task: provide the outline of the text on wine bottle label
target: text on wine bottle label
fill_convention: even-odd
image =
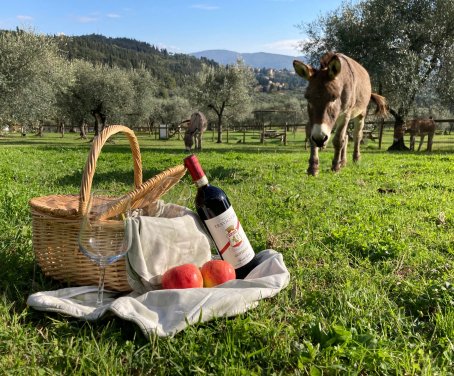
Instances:
[[[230,208],[220,215],[216,217],[206,220],[205,223],[214,240],[219,252],[224,260],[228,262],[236,269],[237,269],[245,265],[252,260],[255,254],[232,206]]]

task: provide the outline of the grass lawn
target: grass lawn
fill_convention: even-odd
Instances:
[[[394,375],[454,375],[454,144],[454,136],[435,139],[434,152],[387,153],[392,135],[387,134],[381,151],[373,141],[364,144],[361,164],[353,165],[349,149],[349,165],[338,174],[330,173],[332,148],[321,153],[320,175],[314,178],[306,175],[308,152],[304,150],[302,133],[289,136],[289,144],[282,147],[276,139],[261,145],[255,134],[243,143],[241,134],[229,134],[229,143],[215,144],[209,133],[199,158],[211,182],[227,192],[256,251],[272,248],[282,253],[291,275],[290,285],[274,298],[261,301],[257,308],[234,318],[223,318],[193,326],[171,338],[146,338],[136,325],[114,318],[91,324],[56,314],[44,314],[27,307],[26,298],[32,292],[61,288],[59,284],[44,277],[34,263],[28,200],[33,197],[50,194],[78,193],[82,171],[90,145],[70,133],[61,139],[59,135],[47,134],[42,138],[11,136],[0,138],[0,266],[0,374],[27,374],[34,375],[77,374],[116,375],[127,374],[298,375],[371,374]],[[106,145],[99,159],[94,185],[129,191],[132,183],[132,158],[126,141],[116,137],[115,144]],[[181,163],[184,156],[182,140],[157,140],[143,133],[140,137],[145,180],[167,167]],[[187,175],[164,199],[193,207],[192,198],[183,193],[191,183]]]

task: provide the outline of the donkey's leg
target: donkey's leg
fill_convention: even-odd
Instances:
[[[198,150],[200,151],[202,148],[202,135],[199,131],[197,135],[198,145]]]
[[[310,151],[309,166],[306,172],[310,175],[315,176],[318,174],[319,170],[319,158],[318,153],[319,149],[311,139],[310,142],[310,146],[311,150]]]
[[[353,120],[354,124],[354,146],[353,159],[354,163],[359,161],[361,157],[360,150],[360,144],[363,138],[363,131],[365,119],[365,114],[361,114]]]
[[[310,136],[311,135],[312,125],[308,122],[305,127],[306,139],[309,143],[310,148],[310,152],[309,165],[307,170],[307,174],[310,175],[315,176],[318,174],[319,170],[319,150],[318,148]]]
[[[199,148],[199,136],[197,132],[196,132],[193,137],[194,137],[194,140],[195,150],[197,150],[198,152]]]
[[[340,150],[340,154],[339,167],[341,168],[346,166],[347,162],[347,150],[349,138],[348,139],[348,134],[346,131],[345,138],[342,149]]]
[[[428,140],[427,151],[430,152],[432,151],[432,149],[434,133],[429,133],[428,136]]]
[[[412,133],[410,136],[410,150],[413,151],[414,151],[415,143],[415,138],[416,136]]]
[[[425,138],[425,135],[424,134],[420,136],[420,142],[418,148],[418,152],[419,152],[421,148]]]
[[[345,156],[342,162],[343,155],[346,151],[346,145],[348,141],[347,130],[348,123],[350,119],[350,115],[341,115],[336,122],[336,132],[333,139],[334,153],[332,164],[332,171],[338,172],[341,167],[345,165],[346,161]]]

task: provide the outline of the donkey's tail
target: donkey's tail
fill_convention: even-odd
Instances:
[[[374,113],[383,117],[387,117],[388,115],[388,105],[386,100],[385,97],[379,95],[375,93],[371,93],[371,100],[373,100],[377,106],[377,111]]]

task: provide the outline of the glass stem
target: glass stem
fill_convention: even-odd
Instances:
[[[99,277],[98,290],[97,301],[96,306],[98,307],[102,306],[103,302],[104,283],[105,279],[105,275],[106,267],[102,265],[100,265],[99,268]]]

